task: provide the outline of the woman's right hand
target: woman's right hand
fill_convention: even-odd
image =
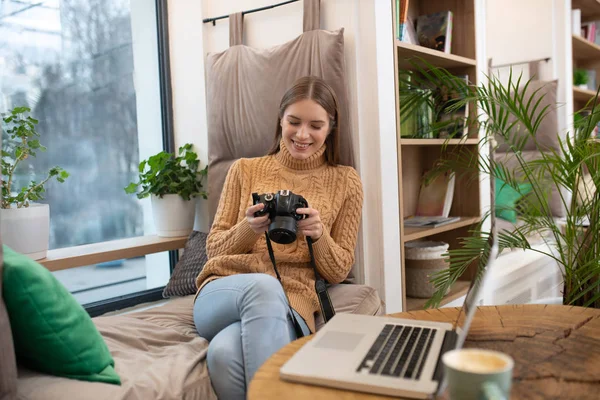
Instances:
[[[256,217],[254,215],[256,212],[261,211],[264,207],[264,203],[259,203],[248,208],[246,212],[246,218],[251,228],[255,233],[260,234],[264,233],[267,229],[270,223],[269,217],[268,213],[262,216]]]

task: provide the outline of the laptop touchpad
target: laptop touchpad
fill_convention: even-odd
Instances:
[[[364,335],[360,334],[337,331],[328,331],[321,337],[315,345],[315,347],[320,348],[351,351],[357,347]]]

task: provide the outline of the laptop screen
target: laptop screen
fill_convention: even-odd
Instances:
[[[490,215],[491,224],[487,244],[489,251],[485,266],[479,273],[479,280],[475,276],[472,280],[466,295],[464,303],[454,324],[458,336],[456,348],[461,348],[465,340],[473,317],[476,310],[481,288],[485,286],[485,278],[490,267],[496,258],[498,250],[496,229],[495,204],[494,198],[495,190],[495,179],[491,178],[490,183]]]

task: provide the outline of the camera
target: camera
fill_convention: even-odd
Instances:
[[[269,215],[271,222],[268,229],[269,238],[276,243],[287,244],[294,242],[297,237],[297,231],[296,222],[306,217],[306,215],[296,213],[297,208],[308,208],[308,202],[303,197],[288,190],[281,190],[275,193],[252,194],[253,201],[253,205],[264,204],[264,209],[255,213],[256,217],[265,215]]]

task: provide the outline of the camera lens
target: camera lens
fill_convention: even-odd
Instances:
[[[289,216],[278,216],[269,226],[268,233],[271,240],[277,243],[282,244],[290,244],[296,240],[296,221],[293,217]]]

